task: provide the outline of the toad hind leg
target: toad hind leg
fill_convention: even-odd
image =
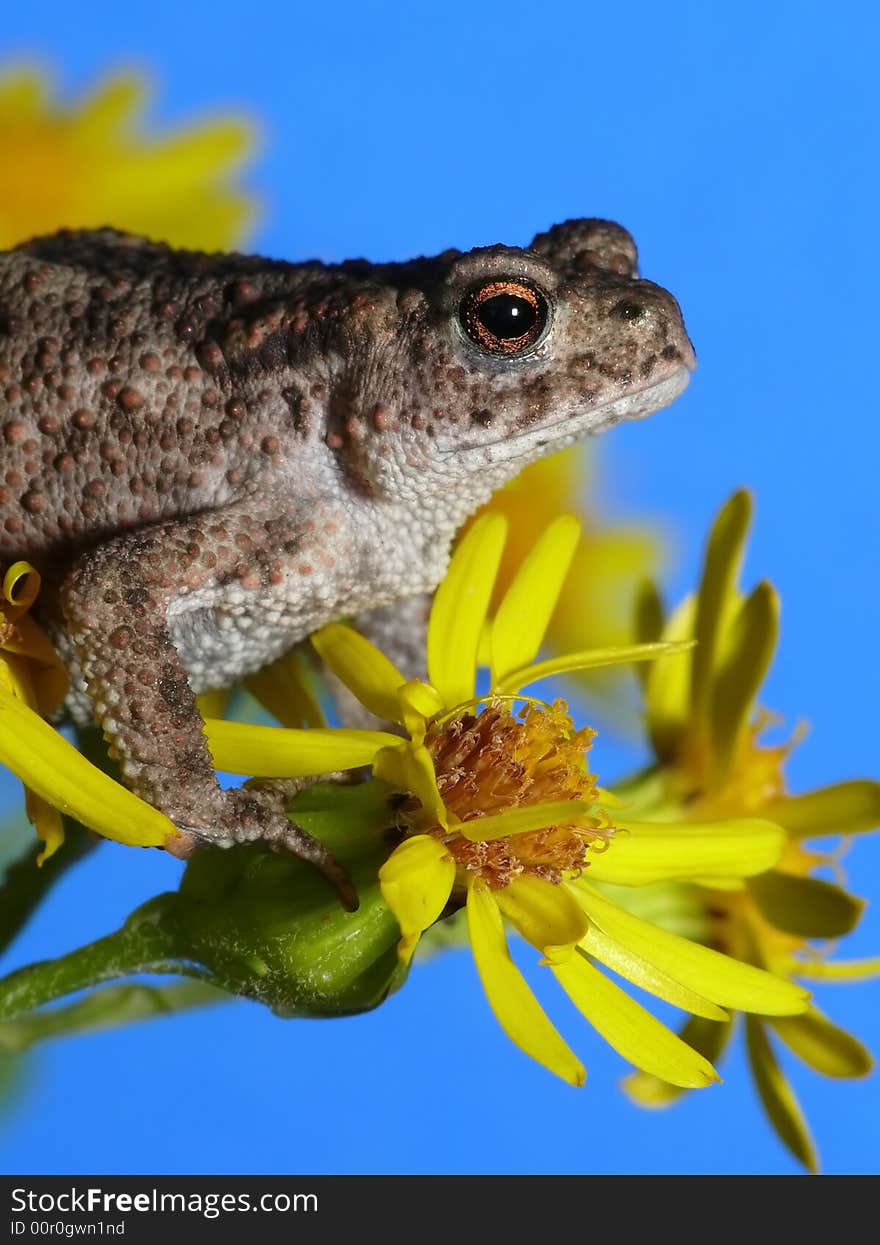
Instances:
[[[132,790],[165,813],[181,831],[181,838],[168,846],[175,854],[186,855],[199,841],[223,846],[258,840],[309,861],[329,880],[348,909],[358,904],[344,869],[322,844],[287,818],[277,803],[246,789],[221,790],[215,773],[187,670],[172,636],[168,615],[187,593],[209,594],[229,583],[267,587],[281,574],[277,557],[266,563],[259,550],[283,546],[285,519],[255,517],[252,507],[224,509],[127,533],[83,555],[60,586],[60,601],[68,635],[75,648],[93,711]],[[295,548],[297,532],[291,517],[288,547]],[[286,585],[295,598],[296,582]]]

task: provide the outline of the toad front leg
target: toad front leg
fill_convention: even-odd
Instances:
[[[266,662],[333,613],[333,582],[314,518],[260,514],[253,504],[241,503],[221,511],[205,513],[120,536],[83,556],[61,585],[60,598],[66,632],[75,649],[95,717],[110,742],[126,780],[136,793],[167,814],[182,833],[182,855],[201,840],[223,846],[258,839],[313,863],[337,889],[344,904],[356,907],[356,897],[342,868],[320,843],[285,817],[273,800],[258,792],[219,788],[196,703],[196,692],[211,686],[225,686]]]

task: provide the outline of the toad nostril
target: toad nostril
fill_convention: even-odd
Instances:
[[[644,306],[640,303],[630,299],[623,299],[615,304],[610,313],[623,320],[630,321],[636,321],[641,319],[644,313]]]

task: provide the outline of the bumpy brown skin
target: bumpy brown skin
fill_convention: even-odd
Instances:
[[[443,574],[453,533],[496,487],[532,460],[582,436],[665,405],[683,388],[694,357],[674,298],[636,276],[636,249],[626,231],[604,221],[572,221],[537,237],[529,250],[499,246],[399,264],[290,264],[253,257],[184,253],[112,231],[57,234],[0,256],[0,564],[27,557],[45,574],[43,613],[72,669],[74,716],[99,720],[133,789],[167,813],[184,832],[177,851],[199,838],[226,844],[258,837],[307,857],[340,883],[334,863],[263,794],[219,791],[194,698],[260,667],[330,619],[379,609],[387,632],[389,604],[433,588]],[[540,290],[550,312],[544,335],[518,357],[499,358],[468,338],[458,313],[463,299],[480,281],[524,279]]]

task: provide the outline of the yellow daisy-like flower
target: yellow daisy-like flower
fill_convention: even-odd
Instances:
[[[0,171],[0,250],[63,227],[80,228],[118,227],[178,246],[209,250],[228,249],[240,242],[255,216],[255,200],[234,185],[238,170],[254,145],[253,127],[236,117],[207,122],[158,140],[142,136],[138,124],[146,103],[147,85],[139,74],[125,73],[107,78],[75,106],[55,103],[48,76],[39,70],[11,69],[0,77],[0,134],[4,155]]]
[[[429,683],[409,680],[374,646],[347,625],[331,624],[312,638],[321,657],[371,712],[404,728],[405,739],[387,732],[322,729],[299,731],[209,721],[205,728],[218,767],[272,778],[366,765],[400,795],[395,806],[401,841],[379,873],[382,891],[401,928],[399,955],[408,963],[421,934],[450,907],[466,903],[470,943],[487,997],[502,1027],[523,1050],[566,1081],[582,1084],[585,1069],[548,1019],[508,952],[505,919],[533,945],[576,1006],[625,1058],[682,1086],[700,1087],[716,1079],[712,1067],[593,965],[595,959],[653,994],[699,1015],[721,1019],[727,1006],[791,1016],[806,1008],[806,992],[632,916],[603,896],[594,884],[604,881],[631,887],[661,879],[718,875],[737,879],[762,872],[779,858],[783,835],[765,820],[743,819],[688,826],[611,817],[584,760],[593,732],[575,731],[562,701],[550,706],[522,695],[522,688],[558,671],[636,660],[678,651],[678,643],[587,651],[534,663],[579,535],[578,522],[568,515],[550,525],[521,565],[490,622],[485,619],[505,540],[506,522],[490,514],[475,524],[459,546],[433,605],[428,634]],[[490,667],[490,691],[481,698],[474,690],[480,654]]]
[[[167,818],[107,776],[84,757],[43,719],[59,707],[67,689],[67,675],[44,630],[28,615],[40,589],[40,575],[29,563],[18,562],[5,571],[0,598],[0,761],[24,782],[27,815],[45,844],[39,863],[55,852],[64,840],[62,813],[69,814],[106,837],[141,846],[159,846],[178,831]]]
[[[548,524],[563,512],[578,511],[583,531],[545,636],[550,651],[565,653],[581,647],[602,647],[633,642],[633,609],[640,583],[659,574],[665,561],[664,540],[653,530],[635,521],[603,523],[584,497],[593,489],[597,449],[585,441],[529,466],[494,495],[485,510],[505,514],[510,521],[509,533],[492,596],[490,613],[497,607],[520,564]],[[603,714],[617,725],[628,727],[637,724],[638,703],[629,669],[615,666],[574,672],[571,678],[601,704]]]
[[[613,797],[601,794],[585,763],[592,732],[574,730],[562,702],[549,706],[522,695],[522,688],[559,671],[647,659],[689,647],[675,640],[585,652],[534,662],[579,536],[578,522],[568,515],[550,525],[520,567],[489,624],[485,618],[506,535],[505,519],[491,514],[474,526],[458,548],[432,608],[427,652],[430,683],[406,679],[381,652],[345,624],[331,624],[313,638],[320,655],[372,712],[403,727],[406,737],[391,732],[324,728],[284,729],[208,719],[205,731],[218,769],[264,777],[298,777],[369,766],[393,791],[401,839],[380,873],[383,892],[401,927],[400,957],[407,963],[421,933],[452,903],[466,902],[471,944],[484,988],[502,1027],[526,1052],[569,1082],[581,1084],[585,1070],[545,1015],[508,953],[504,919],[534,945],[577,1007],[618,1051],[638,1067],[681,1087],[700,1087],[716,1078],[712,1066],[594,966],[595,959],[649,992],[704,1018],[723,1019],[725,1006],[780,1016],[798,1015],[808,1004],[805,990],[652,925],[606,899],[596,884],[637,886],[665,879],[718,878],[736,880],[763,873],[778,861],[785,837],[773,822],[752,818],[685,824],[608,816]],[[0,758],[44,799],[108,836],[139,844],[159,844],[174,830],[170,822],[87,762],[22,699],[0,690]],[[480,653],[490,665],[490,694],[474,694]]]
[[[812,875],[822,865],[840,873],[836,857],[810,850],[804,841],[814,836],[857,834],[880,826],[880,784],[868,781],[845,782],[793,797],[786,792],[783,768],[794,742],[769,747],[760,741],[771,719],[754,704],[773,655],[778,635],[778,599],[772,585],[762,582],[746,597],[736,584],[751,511],[749,494],[739,492],[722,508],[710,533],[699,591],[664,622],[656,591],[645,592],[640,611],[640,635],[653,639],[694,639],[697,645],[679,662],[645,666],[646,717],[659,766],[628,789],[641,814],[692,818],[764,816],[786,830],[786,848],[775,867],[735,888],[709,880],[685,898],[689,905],[700,902],[711,943],[740,959],[786,977],[830,981],[856,980],[880,973],[880,960],[836,963],[825,958],[832,942],[855,927],[864,906],[841,886]],[[811,1170],[817,1167],[816,1151],[806,1121],[773,1051],[772,1034],[816,1071],[831,1077],[863,1077],[872,1067],[871,1055],[858,1040],[812,1007],[801,1016],[766,1021],[749,1016],[746,1026],[748,1054],[757,1089],[774,1128],[793,1154]],[[711,1059],[718,1058],[734,1027],[695,1018],[681,1034]],[[635,1076],[626,1083],[629,1094],[644,1105],[661,1105],[676,1098],[678,1089],[649,1077]]]

